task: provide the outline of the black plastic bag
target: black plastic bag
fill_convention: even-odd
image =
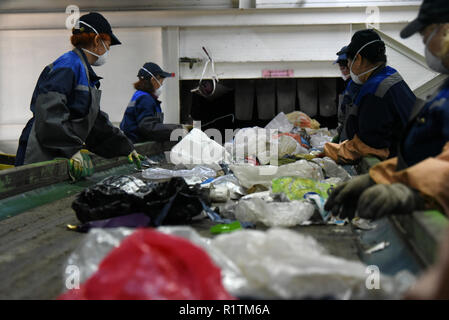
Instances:
[[[72,208],[75,210],[78,220],[83,223],[91,221],[102,220],[127,215],[134,213],[141,212],[149,216],[152,226],[158,226],[164,224],[185,224],[190,222],[193,217],[201,213],[203,209],[201,201],[209,203],[207,195],[199,186],[188,186],[183,178],[173,178],[169,181],[160,183],[150,182],[145,182],[133,176],[112,176],[81,192],[72,204]]]

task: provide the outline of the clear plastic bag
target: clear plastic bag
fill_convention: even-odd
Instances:
[[[323,170],[326,177],[327,178],[338,178],[342,180],[343,181],[347,181],[351,179],[351,175],[341,166],[339,165],[329,157],[324,157],[326,158],[315,158],[310,161],[312,161],[318,164]]]
[[[270,135],[269,130],[257,127],[251,128],[244,128],[239,130],[236,134],[234,138],[232,149],[232,154],[235,161],[239,163],[243,163],[249,157],[253,158],[257,158],[261,164],[266,164],[270,162]]]
[[[314,205],[303,201],[279,202],[269,202],[259,198],[255,197],[247,200],[240,200],[235,209],[235,216],[240,221],[250,222],[255,223],[260,222],[269,227],[291,227],[299,225],[308,220],[313,216],[315,209]]]
[[[169,179],[173,177],[182,177],[190,184],[201,183],[207,179],[216,177],[216,171],[210,168],[202,166],[197,166],[190,170],[170,170],[162,168],[152,168],[144,170],[142,173],[143,178],[153,180]]]
[[[258,184],[262,185],[269,188],[273,179],[286,176],[306,178],[320,181],[324,179],[323,171],[319,165],[305,160],[300,160],[293,163],[277,167],[278,166],[255,166],[247,164],[238,164],[230,165],[231,169],[243,187],[248,188]]]
[[[378,291],[366,289],[367,266],[359,262],[351,261],[330,255],[326,251],[315,239],[290,230],[273,228],[266,232],[251,230],[234,231],[234,233],[221,235],[212,240],[201,237],[192,227],[180,226],[178,227],[159,227],[157,231],[185,238],[207,251],[215,264],[221,268],[222,282],[227,291],[234,296],[264,299],[292,299],[329,297],[339,299],[398,299],[416,279],[408,273],[401,270],[394,278],[381,275],[380,279],[381,287]],[[85,282],[98,269],[98,265],[113,248],[118,247],[123,238],[131,234],[136,230],[125,228],[115,229],[92,229],[68,259],[63,271],[64,286],[71,281],[71,273],[66,273],[67,267],[75,266],[79,269],[81,283]]]
[[[220,163],[231,163],[231,157],[223,146],[208,137],[205,133],[198,129],[194,128],[177,144],[172,149],[169,156],[170,162],[177,165],[181,164],[191,169],[199,165],[205,165],[216,170],[221,170]]]
[[[237,178],[233,174],[229,174],[227,175],[221,176],[206,184],[206,183],[201,185],[201,187],[207,188],[211,188],[224,187],[228,189],[229,193],[230,199],[235,200],[239,199],[246,194],[245,190],[242,188]]]
[[[247,295],[252,298],[267,299],[293,299],[316,298],[355,299],[397,299],[412,282],[399,274],[395,279],[380,274],[380,290],[368,290],[366,284],[368,275],[367,266],[359,262],[346,260],[329,254],[314,238],[286,229],[272,228],[265,232],[253,230],[244,230],[218,236],[211,241],[211,246],[220,251],[235,265],[246,278],[246,285],[241,287],[237,292],[227,288],[231,293],[237,296]]]
[[[265,128],[266,129],[278,130],[280,132],[290,132],[293,128],[294,127],[287,117],[284,113],[285,112],[281,112],[266,125]]]

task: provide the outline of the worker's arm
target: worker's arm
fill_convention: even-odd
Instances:
[[[134,149],[133,143],[130,141],[120,129],[116,127],[110,122],[107,114],[99,110],[95,123],[86,140],[86,145],[89,150],[103,157],[108,158],[119,156],[128,156]]]
[[[76,119],[71,115],[77,112],[72,112],[67,105],[67,97],[72,94],[76,93],[75,86],[77,80],[74,72],[69,68],[61,68],[50,71],[44,82],[40,84],[36,100],[34,113],[35,119],[34,123],[37,139],[41,145],[55,155],[70,158],[81,149],[87,136],[87,132],[77,124]]]
[[[181,125],[173,124],[163,124],[163,120],[161,114],[156,112],[157,106],[155,101],[150,97],[145,95],[138,98],[135,106],[137,115],[136,119],[138,124],[137,131],[140,137],[146,140],[153,141],[169,141],[172,131],[182,127]]]
[[[329,143],[325,145],[324,150],[325,154],[337,162],[345,164],[353,163],[365,156],[374,156],[385,160],[389,154],[389,148],[391,144],[393,128],[395,122],[392,108],[389,104],[387,99],[382,98],[372,95],[368,95],[363,98],[358,114],[358,131],[354,138],[339,144]]]
[[[373,156],[377,157],[381,159],[386,159],[389,154],[389,149],[379,149],[373,148],[364,143],[356,134],[353,139],[345,141],[339,144],[333,143],[326,143],[324,147],[324,152],[326,156],[341,164],[351,164],[357,162],[361,158],[365,156]]]
[[[449,141],[445,146],[442,153],[435,158],[429,158],[415,165],[404,170],[396,171],[397,158],[385,161],[371,168],[370,173],[371,178],[377,183],[382,184],[402,183],[418,191],[429,198],[435,200],[448,216],[449,214]],[[429,205],[432,206],[431,202]]]

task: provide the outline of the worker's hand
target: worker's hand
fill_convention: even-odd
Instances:
[[[190,132],[193,128],[193,124],[182,124],[182,128],[186,130],[188,131],[186,132]]]
[[[130,164],[134,163],[137,169],[141,170],[141,161],[145,159],[145,157],[139,154],[138,154],[136,150],[133,150],[128,156],[128,161]]]
[[[69,166],[69,174],[71,178],[75,181],[79,180],[84,177],[92,175],[94,171],[93,164],[90,157],[86,152],[79,151],[71,157],[68,162]]]
[[[403,184],[395,183],[396,184],[387,185],[381,184],[370,187],[362,193],[359,199],[357,207],[358,214],[361,218],[370,219],[378,219],[391,214],[406,214],[411,213],[415,210],[419,210],[424,208],[424,201],[418,192]]]
[[[375,182],[370,178],[369,174],[365,174],[356,177],[349,181],[338,186],[330,195],[325,205],[325,210],[330,211],[333,216],[340,216],[341,219],[347,218],[352,219],[355,215],[355,211],[357,203],[362,192],[375,184]]]

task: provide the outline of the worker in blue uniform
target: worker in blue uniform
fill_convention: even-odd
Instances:
[[[387,61],[385,45],[378,34],[373,30],[362,30],[355,33],[347,49],[348,62],[352,81],[361,86],[360,90],[355,99],[353,104],[346,106],[346,117],[343,132],[348,140],[340,144],[330,143],[326,144],[324,150],[325,154],[340,163],[345,164],[357,162],[363,156],[375,156],[381,159],[385,159],[395,156],[397,152],[396,148],[401,134],[404,129],[411,111],[416,100],[415,96],[398,71],[387,65]]]
[[[169,141],[173,130],[182,128],[182,126],[177,124],[164,124],[164,114],[161,108],[161,102],[159,99],[165,79],[175,76],[174,74],[163,71],[157,64],[149,62],[144,64],[139,70],[137,75],[139,79],[134,85],[136,91],[133,95],[125,111],[120,127],[127,136],[132,142],[155,141]]]
[[[337,54],[338,57],[334,64],[338,64],[344,84],[345,88],[343,92],[339,95],[338,116],[338,121],[337,134],[334,138],[332,142],[337,143],[347,140],[346,134],[343,130],[346,117],[346,107],[353,104],[353,102],[357,95],[360,89],[360,85],[355,84],[351,79],[350,72],[348,64],[347,51],[348,46],[344,46]]]
[[[112,32],[110,24],[101,14],[93,12],[82,16],[72,31],[71,42],[75,49],[65,53],[44,69],[39,78],[33,94],[30,108],[33,114],[24,129],[20,138],[16,158],[16,166],[60,158],[68,158],[71,178],[77,179],[92,174],[92,164],[88,156],[80,150],[87,149],[103,157],[126,156],[139,166],[141,157],[134,149],[133,143],[117,128],[112,125],[106,113],[100,110],[100,77],[96,75],[91,66],[99,66],[105,63],[111,46],[122,44]]]
[[[398,156],[383,162],[371,168],[369,174],[356,177],[351,181],[340,186],[331,194],[326,204],[326,209],[332,211],[335,215],[341,213],[345,216],[352,216],[357,212],[360,217],[375,219],[391,214],[404,214],[423,209],[437,209],[449,215],[449,82],[447,79],[434,94],[429,95],[426,101],[417,100],[406,125],[403,136],[398,143]],[[449,74],[449,3],[445,0],[425,0],[422,5],[419,16],[401,32],[401,36],[405,38],[415,33],[420,32],[426,47],[425,53],[428,66],[438,73]],[[346,209],[352,206],[352,210]]]

